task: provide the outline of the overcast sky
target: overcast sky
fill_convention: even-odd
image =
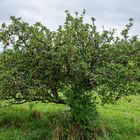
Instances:
[[[58,26],[63,24],[65,19],[65,15],[64,10],[68,10],[73,13],[76,11],[81,12],[85,9],[87,10],[86,14],[85,21],[89,22],[91,16],[96,18],[96,23],[100,31],[102,28],[102,24],[106,28],[116,28],[120,30],[124,27],[127,22],[128,24],[128,19],[132,17],[134,20],[134,26],[131,32],[131,34],[136,34],[140,35],[140,0],[0,0],[0,23],[5,22],[9,23],[9,17],[11,16],[22,17],[22,19],[32,24],[38,21],[39,21],[46,25],[46,26],[52,30],[56,30]]]

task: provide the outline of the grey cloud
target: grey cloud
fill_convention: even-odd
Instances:
[[[99,30],[102,30],[102,26],[103,24],[105,28],[111,28],[109,27],[115,28],[119,31],[127,24],[128,20],[130,17],[134,18],[134,26],[132,29],[131,34],[136,34],[140,35],[140,8],[139,10],[140,1],[138,0],[0,0],[0,23],[5,22],[10,23],[9,18],[12,14],[13,15],[17,17],[22,17],[22,19],[32,24],[38,21],[42,22],[44,24],[49,28],[53,30],[57,29],[60,24],[61,26],[64,22],[65,18],[64,10],[70,10],[70,12],[74,13],[75,11],[82,12],[83,9],[86,9],[87,13],[86,12],[85,20],[86,22],[90,22],[90,18],[93,17],[97,18],[96,23],[97,25]],[[2,50],[1,46],[0,48],[0,52]]]
[[[118,28],[123,27],[127,22],[129,17],[130,18],[131,17],[135,19],[135,25],[132,31],[132,32],[136,34],[140,34],[140,24],[139,26],[140,18],[140,8],[139,10],[140,1],[138,0],[1,0],[0,7],[0,20],[1,22],[5,21],[7,22],[9,21],[9,17],[10,15],[14,15],[18,17],[22,17],[24,21],[25,20],[31,23],[33,23],[37,21],[40,21],[48,26],[48,28],[55,29],[59,26],[57,25],[63,24],[65,17],[64,11],[67,9],[71,11],[72,12],[76,11],[80,11],[80,12],[84,9],[88,10],[87,11],[86,17],[86,21],[89,21],[90,17],[94,16],[97,20],[96,22],[100,29],[103,24],[107,27],[114,27]]]

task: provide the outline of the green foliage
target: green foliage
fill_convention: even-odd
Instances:
[[[129,23],[121,33],[122,37],[116,37],[114,28],[111,31],[103,30],[102,34],[97,31],[94,18],[91,18],[92,23],[85,23],[84,18],[85,10],[80,16],[76,11],[76,16],[73,16],[66,10],[66,20],[63,26],[60,26],[57,31],[51,31],[44,26],[39,22],[33,25],[30,25],[19,18],[11,17],[12,22],[10,25],[2,24],[0,31],[0,40],[3,44],[4,50],[0,59],[0,100],[8,100],[11,104],[16,104],[34,101],[40,101],[44,103],[51,102],[68,105],[71,109],[72,119],[84,130],[90,130],[96,123],[97,112],[96,109],[96,98],[100,98],[103,104],[108,103],[112,103],[124,96],[139,93],[140,89],[140,60],[139,56],[140,52],[140,43],[137,38],[137,36],[129,37],[128,33],[132,25],[132,19],[129,20]]]

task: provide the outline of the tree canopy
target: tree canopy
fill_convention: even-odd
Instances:
[[[60,26],[56,31],[51,31],[39,22],[33,25],[24,22],[19,18],[11,17],[11,24],[7,25],[3,23],[0,29],[0,42],[2,42],[4,50],[1,55],[0,62],[0,100],[8,100],[10,103],[15,104],[36,101],[40,101],[45,103],[50,102],[65,104],[69,106],[75,120],[81,124],[90,124],[92,114],[96,114],[96,99],[99,98],[103,104],[108,103],[112,103],[123,97],[133,94],[138,94],[140,90],[140,43],[136,35],[129,37],[128,32],[133,24],[133,20],[129,18],[129,22],[119,37],[115,36],[115,29],[109,30],[110,31],[104,30],[101,34],[97,29],[94,18],[91,18],[91,23],[84,23],[84,17],[85,11],[80,15],[76,12],[76,16],[73,16],[66,10],[66,19],[64,25]]]

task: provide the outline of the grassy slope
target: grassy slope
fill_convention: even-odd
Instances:
[[[119,101],[119,103],[112,105],[107,105],[104,107],[99,107],[101,118],[100,129],[101,127],[104,134],[104,138],[101,139],[101,138],[98,140],[140,140],[140,97],[138,96],[133,96],[131,97],[132,101],[128,103],[126,100],[123,100]]]
[[[55,111],[55,115],[57,115],[57,112],[62,112],[62,111],[67,108],[61,105],[47,104],[48,105],[42,104],[38,104],[34,105],[33,110],[36,110],[35,115],[33,113],[31,118],[30,115],[29,104],[23,104],[25,105],[16,106],[5,108],[0,108],[0,140],[49,140],[53,134],[52,133],[51,128],[48,119],[50,119],[50,114],[53,114]],[[128,103],[126,100],[122,100],[118,103],[113,105],[99,106],[98,109],[100,113],[100,117],[99,134],[101,136],[96,139],[100,140],[140,140],[140,97],[138,96],[132,96],[132,102]]]

